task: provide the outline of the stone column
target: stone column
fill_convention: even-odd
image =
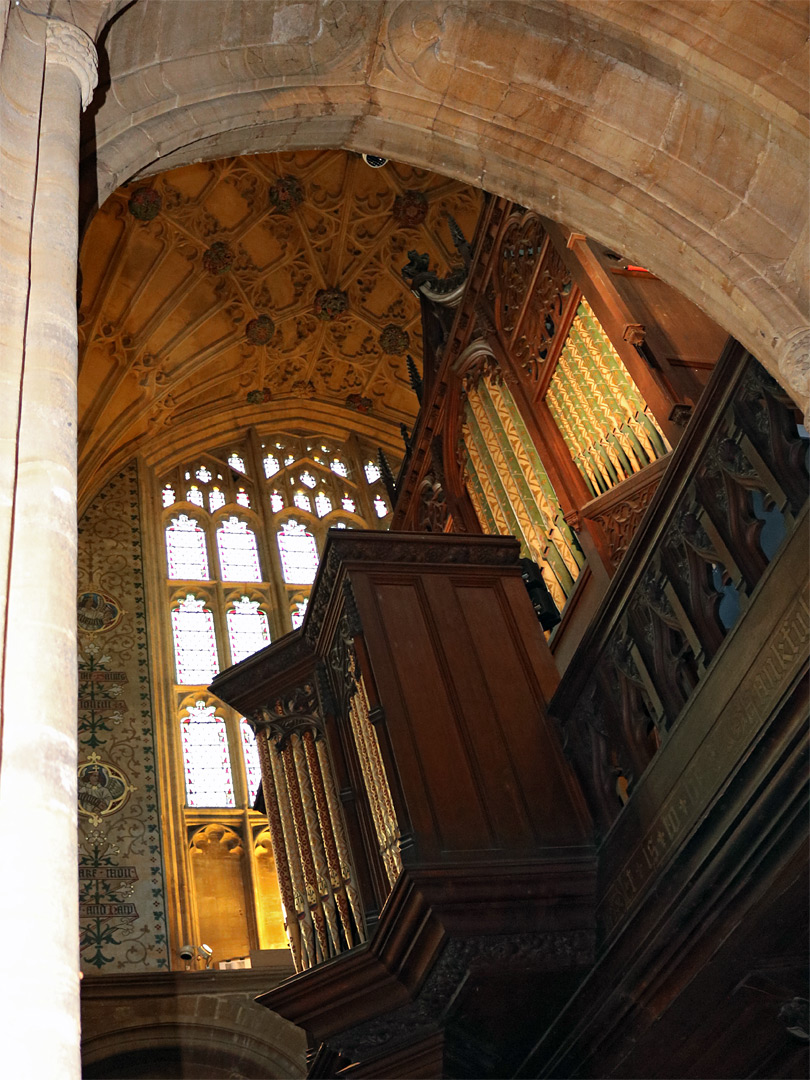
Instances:
[[[80,1076],[77,877],[76,772],[76,421],[77,334],[76,305],[79,119],[96,83],[96,50],[90,38],[74,24],[49,20],[45,32],[45,55],[30,241],[30,280],[22,350],[20,403],[13,489],[7,621],[3,675],[3,728],[0,770],[0,836],[4,878],[0,894],[0,924],[3,928],[3,1058],[8,1075],[72,1079]]]

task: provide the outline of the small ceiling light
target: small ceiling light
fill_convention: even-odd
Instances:
[[[383,157],[369,154],[363,154],[362,157],[366,164],[373,168],[381,168],[386,164],[388,159]]]

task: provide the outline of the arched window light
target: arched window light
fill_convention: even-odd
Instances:
[[[381,473],[379,466],[371,461],[369,461],[364,464],[364,470],[368,484],[374,483],[380,479]]]
[[[212,514],[226,504],[226,497],[223,491],[216,485],[209,493],[209,507]]]
[[[294,463],[297,457],[293,454],[287,454],[284,458],[284,465],[288,466]]]
[[[374,498],[374,506],[376,514],[380,518],[384,518],[388,513],[388,507],[384,499],[379,495]]]
[[[308,604],[308,598],[305,599],[294,604],[291,613],[291,618],[293,629],[298,629],[302,625]]]
[[[210,482],[213,477],[213,475],[206,466],[202,465],[195,471],[195,477],[201,482],[206,484]]]
[[[174,647],[178,683],[184,685],[208,685],[219,672],[213,616],[212,612],[206,609],[204,600],[195,598],[193,594],[188,594],[171,612]]]
[[[168,571],[169,578],[184,580],[209,580],[209,574],[205,533],[195,520],[181,513],[166,529],[166,540]]]
[[[262,580],[255,534],[248,528],[247,523],[231,515],[227,520],[222,522],[217,530],[217,542],[219,554],[221,580],[243,582],[251,581],[258,582]]]
[[[283,522],[277,538],[281,557],[283,578],[287,584],[313,584],[318,564],[318,553],[314,536],[306,530],[306,526],[291,519]]]
[[[310,499],[304,492],[299,491],[294,494],[293,499],[294,505],[300,509],[312,513],[312,507]]]
[[[263,461],[265,476],[266,478],[270,478],[278,472],[280,467],[278,458],[273,455],[269,454],[264,457]]]
[[[304,471],[306,472],[301,473],[300,478],[301,482],[311,489],[314,488],[317,482],[316,478],[308,471]]]
[[[162,495],[162,504],[164,508],[171,506],[176,501],[175,492],[171,485],[167,485],[163,488]]]
[[[237,663],[271,643],[267,614],[259,608],[259,601],[252,601],[246,596],[242,596],[240,600],[236,600],[226,614],[228,632],[232,663]]]
[[[225,721],[216,715],[216,708],[200,700],[187,708],[188,715],[182,718],[181,723],[187,803],[190,807],[235,807],[232,775],[228,747]]]
[[[355,502],[352,498],[347,495],[344,495],[341,501],[343,509],[349,512],[354,513],[356,512],[356,506]]]
[[[255,734],[246,720],[242,718],[240,722],[241,743],[242,747],[249,798],[249,805],[253,807],[261,781],[261,770]]]
[[[246,508],[250,508],[250,497],[248,493],[245,489],[240,487],[236,495],[236,503]]]
[[[197,485],[192,485],[186,494],[186,501],[193,503],[202,508],[204,506],[203,493]]]
[[[330,464],[331,471],[344,478],[348,478],[348,469],[345,463],[344,463],[338,458],[334,458]]]
[[[319,492],[315,497],[314,501],[316,512],[319,517],[323,517],[332,511],[332,503],[330,498],[323,492]]]
[[[245,472],[245,468],[244,459],[238,453],[234,452],[228,456],[228,463],[230,467],[244,474]]]
[[[283,497],[278,490],[275,490],[269,495],[271,510],[275,513],[283,509],[285,504]]]

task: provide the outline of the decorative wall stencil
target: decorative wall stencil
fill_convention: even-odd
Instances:
[[[158,810],[155,747],[148,655],[137,472],[133,463],[118,473],[91,503],[79,523],[79,699],[78,722],[79,758],[78,783],[79,817],[80,939],[82,968],[87,971],[137,971],[169,968],[161,827]]]
[[[205,433],[244,406],[247,392],[268,389],[273,396],[268,412],[283,411],[282,399],[309,385],[323,407],[334,409],[337,428],[347,423],[345,400],[350,393],[374,399],[374,409],[366,424],[374,443],[396,447],[400,422],[413,423],[416,405],[404,365],[393,365],[379,345],[380,334],[391,323],[408,333],[410,350],[419,355],[421,336],[420,302],[398,273],[410,247],[425,253],[440,279],[459,261],[445,220],[449,213],[467,237],[473,236],[482,200],[482,192],[422,169],[390,160],[384,169],[368,169],[358,154],[331,150],[259,154],[194,164],[169,171],[151,182],[163,201],[159,217],[146,228],[127,208],[136,186],[119,188],[93,216],[81,254],[83,286],[80,316],[80,500],[91,498],[104,482],[105,462],[126,461],[142,447],[155,448],[170,438],[179,423]],[[248,324],[263,313],[276,325],[271,344],[256,348],[247,337]],[[339,289],[336,306],[324,306],[322,319],[316,316],[316,293]],[[396,199],[403,199],[409,223],[405,229],[391,218]],[[417,224],[425,202],[430,210],[427,220]]]
[[[129,210],[133,217],[142,222],[152,221],[160,213],[162,206],[162,197],[156,189],[150,186],[141,186],[132,193],[128,203]]]
[[[94,751],[87,762],[78,764],[78,802],[79,814],[89,817],[93,825],[99,825],[103,816],[114,814],[122,808],[130,794],[134,789],[122,771],[108,762],[102,761]]]
[[[289,213],[303,202],[304,194],[302,186],[296,177],[289,175],[281,176],[271,184],[269,190],[269,197],[271,205],[278,213],[284,214]]]
[[[265,345],[269,343],[275,331],[275,325],[273,321],[269,316],[262,314],[248,322],[245,329],[245,334],[246,338],[251,344],[258,345]]]
[[[103,632],[113,628],[120,620],[122,613],[119,604],[114,598],[103,593],[94,591],[81,593],[78,597],[77,604],[77,618],[79,630],[89,633]]]
[[[370,412],[373,407],[373,403],[371,399],[356,393],[347,396],[345,403],[347,407],[361,413],[366,414]]]
[[[203,256],[203,266],[210,274],[221,275],[231,269],[235,257],[234,253],[227,243],[223,241],[215,241],[206,251]]]
[[[402,355],[410,345],[410,337],[407,331],[394,324],[388,324],[381,333],[379,339],[380,346],[385,354],[390,355]]]
[[[415,190],[408,190],[402,195],[396,196],[391,215],[397,223],[404,227],[416,228],[423,223],[427,215],[429,202],[423,192]]]
[[[324,321],[332,321],[346,312],[349,306],[348,296],[343,290],[334,287],[317,291],[313,306],[316,317]]]

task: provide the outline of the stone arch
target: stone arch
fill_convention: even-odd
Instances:
[[[176,1075],[203,1075],[202,1069],[208,1061],[226,1070],[219,1075],[286,1079],[302,1076],[307,1036],[300,1029],[251,1001],[209,992],[161,999],[159,1008],[154,1008],[154,999],[147,997],[131,1010],[118,1009],[114,1019],[108,1016],[102,1030],[86,1032],[82,1045],[83,1074],[108,1078],[112,1075],[144,1075],[145,1069],[167,1058],[184,1070]],[[139,1066],[143,1071],[125,1071]],[[157,1072],[146,1075],[165,1075]]]
[[[182,5],[139,1],[120,12],[101,39],[109,58],[110,81],[98,91],[84,152],[83,189],[85,215],[123,181],[196,160],[232,154],[318,146],[373,151],[441,172],[513,199],[626,253],[661,276],[742,341],[803,403],[807,401],[808,348],[806,199],[807,128],[805,78],[806,6],[799,4],[647,4],[640,19],[637,5],[569,0],[531,4],[422,2],[372,3],[230,4],[225,17],[200,11],[195,20],[182,19]]]

